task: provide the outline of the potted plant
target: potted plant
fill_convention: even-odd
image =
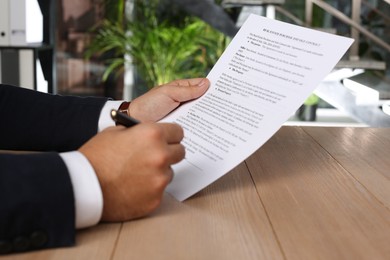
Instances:
[[[114,73],[118,75],[122,74],[126,63],[131,61],[135,66],[137,72],[147,88],[162,84],[178,78],[186,78],[204,76],[209,68],[213,65],[227,45],[229,39],[198,18],[189,16],[171,17],[166,12],[162,15],[157,0],[142,1],[135,0],[135,8],[133,20],[124,18],[114,20],[106,19],[94,30],[95,36],[88,48],[87,57],[94,55],[103,55],[107,53],[112,53],[106,60],[107,67],[103,75],[104,80]],[[118,8],[117,11],[123,13],[124,8]]]

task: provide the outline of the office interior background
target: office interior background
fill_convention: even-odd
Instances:
[[[28,63],[34,73],[30,85],[23,75],[15,82],[24,87],[65,95],[106,96],[116,99],[132,99],[154,86],[178,78],[205,76],[249,13],[254,13],[283,21],[354,38],[356,42],[331,73],[286,124],[311,125],[341,125],[390,127],[390,0],[384,0],[200,0],[196,1],[182,0],[83,0],[38,0],[37,5],[41,10],[43,16],[32,20],[42,20],[42,43],[9,44],[0,41],[1,83],[15,83],[8,76],[9,65],[17,56],[20,63],[11,65],[18,67],[20,73],[31,73],[24,63]],[[1,8],[6,13],[11,2],[25,5],[33,0],[0,0]],[[24,17],[33,8],[25,8]],[[8,16],[13,16],[12,11],[8,11]],[[0,19],[0,30],[4,21]]]

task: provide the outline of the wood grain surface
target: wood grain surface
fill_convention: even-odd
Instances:
[[[2,259],[166,259],[174,260],[180,259],[285,259],[289,260],[350,259],[389,260],[390,254],[390,128],[334,128],[285,126],[280,129],[267,143],[240,165],[211,185],[184,202],[179,202],[167,194],[158,210],[145,218],[124,223],[104,224],[77,232],[77,246],[69,248],[52,249],[0,257]]]

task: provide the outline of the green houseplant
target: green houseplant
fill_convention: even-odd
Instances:
[[[138,73],[148,88],[165,83],[178,78],[184,78],[204,76],[208,69],[213,65],[227,45],[229,39],[198,18],[188,16],[174,17],[167,12],[162,15],[157,0],[142,1],[136,0],[134,16],[132,20],[124,18],[116,19],[105,19],[100,26],[94,29],[95,36],[87,51],[87,57],[111,53],[110,57],[105,60],[107,66],[102,79],[106,80],[111,73],[122,74],[125,63],[129,61],[129,56],[135,65]],[[115,8],[117,12],[123,13],[124,8]]]

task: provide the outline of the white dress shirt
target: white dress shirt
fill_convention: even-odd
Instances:
[[[73,188],[75,200],[75,209],[76,227],[77,229],[84,228],[95,225],[100,221],[103,209],[103,197],[101,188],[97,177],[92,166],[84,155],[77,151],[72,151],[70,152],[60,153],[60,155],[67,167],[69,173]],[[123,101],[107,101],[100,114],[98,125],[98,130],[99,132],[110,126],[115,126],[115,122],[111,119],[110,114],[111,109],[117,109]]]

